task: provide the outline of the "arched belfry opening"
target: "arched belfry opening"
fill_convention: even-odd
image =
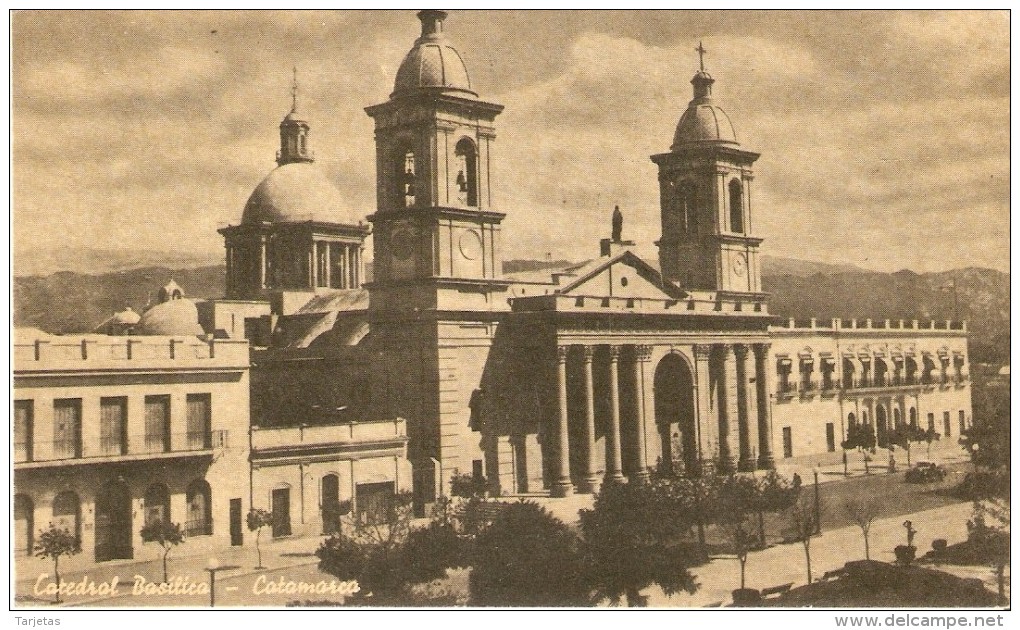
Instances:
[[[736,233],[744,233],[743,208],[743,187],[739,179],[732,179],[728,185],[729,195],[730,225],[730,231]]]
[[[406,208],[415,207],[417,199],[417,167],[414,149],[408,142],[400,146],[395,155],[394,163],[395,177],[398,201]]]
[[[672,353],[665,356],[656,367],[654,378],[654,395],[656,428],[659,433],[662,448],[660,464],[664,472],[671,472],[675,474],[694,474],[698,469],[698,461],[693,377],[687,362],[678,354]]]
[[[457,159],[456,190],[458,200],[461,204],[473,207],[478,207],[478,168],[477,149],[473,141],[465,137],[458,141],[455,148],[455,155]]]

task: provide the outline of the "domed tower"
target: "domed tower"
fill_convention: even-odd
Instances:
[[[678,123],[670,152],[650,157],[659,167],[662,236],[657,243],[664,278],[689,291],[715,291],[722,297],[743,297],[760,304],[766,296],[762,294],[758,250],[762,239],[752,236],[751,185],[753,178],[752,166],[760,154],[741,149],[729,117],[712,96],[713,78],[704,69],[704,48],[699,44],[701,68],[691,80],[694,96]]]
[[[364,240],[371,230],[314,163],[314,155],[309,145],[310,125],[298,111],[296,71],[291,110],[280,124],[280,148],[276,156],[278,167],[269,173],[255,189],[246,203],[240,225],[219,229],[225,239],[227,270],[226,298],[243,300],[263,300],[282,292],[304,292],[309,298],[314,292],[359,288],[364,278],[362,254]],[[283,303],[298,304],[303,298],[296,297]]]
[[[426,9],[418,13],[422,31],[398,69],[394,90],[386,102],[365,109],[375,121],[377,153],[377,212],[368,219],[374,224],[374,255],[373,309],[397,307],[426,299],[429,308],[443,308],[443,302],[460,302],[457,308],[488,308],[494,292],[505,291],[506,285],[500,281],[499,227],[504,215],[493,210],[490,180],[491,149],[495,138],[494,120],[504,106],[480,100],[472,85],[463,59],[443,33],[444,11]],[[407,295],[410,284],[417,287],[415,298]]]

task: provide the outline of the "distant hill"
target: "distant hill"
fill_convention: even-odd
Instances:
[[[1009,273],[976,267],[936,273],[917,274],[906,270],[893,273],[872,272],[853,267],[764,256],[763,288],[771,294],[769,311],[780,317],[815,318],[934,319],[967,319],[970,324],[972,361],[1008,364],[1010,329]],[[53,333],[87,332],[126,305],[141,311],[161,285],[174,278],[190,298],[222,297],[226,269],[221,265],[174,269],[167,266],[151,266],[92,275],[64,272],[43,276],[15,277],[13,288],[15,326],[34,326]],[[507,273],[563,266],[568,261],[514,260],[504,264]]]
[[[33,251],[29,254],[15,253],[14,260],[14,276],[19,277],[48,275],[66,271],[79,273],[102,274],[146,268],[191,269],[222,264],[223,258],[222,251],[216,254],[201,255],[188,252],[170,250],[164,251],[148,249],[127,250],[117,249],[100,249],[84,247],[73,247],[42,251]]]

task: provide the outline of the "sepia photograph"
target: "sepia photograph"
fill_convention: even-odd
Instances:
[[[587,10],[20,10],[10,10],[11,297],[10,606],[19,625],[42,625],[71,610],[349,609],[698,609],[701,620],[821,608],[835,626],[1001,626],[1010,605],[1010,11]]]

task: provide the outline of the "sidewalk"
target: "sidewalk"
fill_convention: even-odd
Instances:
[[[217,580],[258,573],[270,569],[276,570],[318,564],[318,558],[313,554],[325,537],[313,536],[298,538],[272,539],[268,537],[261,542],[263,570],[256,570],[257,554],[254,545],[216,550],[214,557],[221,568],[217,572]],[[129,590],[136,575],[143,577],[146,581],[160,583],[162,579],[162,560],[133,561],[126,560],[101,563],[81,571],[61,572],[61,583],[66,584],[80,583],[84,579],[99,584],[119,578],[121,591]],[[42,583],[53,583],[53,566],[51,561],[36,560],[26,569],[31,575],[15,575],[15,607],[52,606],[52,596],[35,594],[34,589],[41,573],[49,574]],[[168,564],[169,576],[186,576],[195,583],[208,581],[209,554],[176,557],[171,551]],[[96,602],[98,606],[107,597],[99,595],[85,596],[70,595],[63,598],[62,606],[77,606]]]
[[[905,543],[904,520],[910,519],[917,532],[915,540],[919,556],[931,549],[932,539],[945,538],[951,546],[967,538],[966,523],[971,514],[972,505],[966,503],[875,521],[870,532],[870,559],[888,562],[895,561],[894,546]],[[720,557],[692,571],[700,587],[694,595],[683,593],[668,597],[657,587],[646,589],[650,607],[700,607],[720,603],[727,605],[732,602],[732,591],[740,586],[740,566],[735,557]],[[775,546],[749,555],[746,570],[746,584],[748,588],[762,589],[792,582],[795,588],[807,583],[804,548],[799,542]],[[865,559],[864,539],[860,529],[854,526],[827,531],[811,540],[812,577],[816,580],[828,571],[843,567],[850,560]],[[994,581],[990,569],[978,576],[994,591]]]

